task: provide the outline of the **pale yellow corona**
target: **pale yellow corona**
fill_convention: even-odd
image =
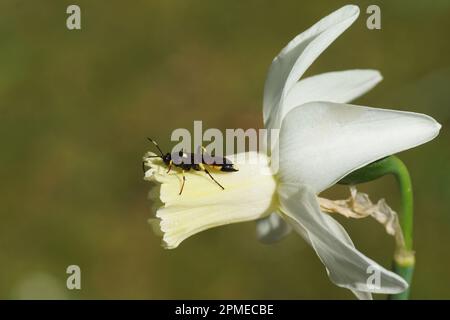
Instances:
[[[167,167],[160,158],[144,156],[144,163],[147,168],[145,179],[156,183],[155,188],[159,190],[158,194],[151,192],[151,200],[156,203],[160,203],[161,207],[156,209],[156,219],[149,220],[154,228],[162,232],[164,246],[171,249],[176,247],[184,240],[190,236],[207,229],[221,225],[258,219],[266,216],[276,209],[276,184],[275,177],[270,174],[269,159],[263,154],[252,152],[239,154],[227,158],[240,169],[235,172],[222,172],[218,170],[211,169],[211,173],[224,187],[224,191],[202,171],[189,170],[184,173],[186,180],[183,193],[179,194],[182,179],[181,170],[176,167],[167,174]]]

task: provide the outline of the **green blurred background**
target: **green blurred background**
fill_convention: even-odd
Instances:
[[[262,126],[262,93],[267,70],[272,59],[289,40],[322,17],[346,3],[342,1],[230,1],[46,1],[2,0],[0,5],[0,137],[2,150],[0,160],[1,194],[0,231],[0,298],[136,298],[140,299],[181,298],[294,298],[353,298],[352,294],[331,284],[322,265],[310,247],[295,233],[276,245],[266,246],[257,241],[253,222],[232,225],[207,231],[188,239],[177,250],[165,251],[147,223],[151,213],[147,193],[150,185],[142,180],[141,157],[151,147],[144,137],[156,137],[164,149],[169,149],[171,131],[178,127],[192,128],[193,120],[203,120],[203,128],[257,128]],[[373,68],[381,71],[385,79],[375,90],[358,100],[358,104],[427,113],[443,124],[440,136],[430,143],[401,154],[411,172],[415,189],[415,244],[417,264],[411,298],[450,298],[450,160],[449,135],[450,115],[450,64],[449,59],[450,1],[359,1],[361,15],[357,22],[318,59],[306,75],[355,68]],[[359,249],[385,266],[389,267],[394,247],[393,241],[376,222],[369,220],[349,221],[340,217]],[[360,187],[375,200],[385,196],[393,208],[398,209],[399,197],[393,178],[386,177]],[[82,291],[68,291],[65,286],[67,265],[78,264],[82,271]],[[66,30],[67,6],[75,3],[82,8],[82,31]],[[382,11],[382,30],[367,30],[365,9],[370,4],[378,4]],[[348,197],[346,187],[335,187],[325,193],[330,198]]]

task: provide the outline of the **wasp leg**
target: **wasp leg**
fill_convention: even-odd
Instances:
[[[174,161],[170,160],[168,170],[166,173],[168,174],[171,170],[173,162]]]
[[[202,164],[200,167],[214,182],[223,190],[225,189],[210,173]]]
[[[142,162],[142,168],[145,175],[146,170],[145,169],[145,161]]]
[[[202,162],[207,165],[213,165],[215,164],[214,157],[212,154],[209,154],[204,146],[200,146],[201,150]]]
[[[181,188],[179,194],[180,196],[182,193],[184,188],[185,182],[186,179],[184,174],[184,170],[182,170],[182,179],[183,179]]]
[[[209,156],[214,157],[215,155],[215,150],[212,151],[214,152],[208,153],[205,147],[203,146],[201,146],[202,154],[205,154]]]

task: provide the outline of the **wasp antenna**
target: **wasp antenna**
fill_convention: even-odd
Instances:
[[[161,154],[161,158],[162,156],[163,158],[164,154],[157,143],[152,139],[148,137],[147,138],[148,140],[155,145]]]

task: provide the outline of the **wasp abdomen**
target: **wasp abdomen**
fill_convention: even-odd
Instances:
[[[220,170],[224,172],[234,172],[238,171],[234,166],[233,164],[226,163],[221,166]]]

